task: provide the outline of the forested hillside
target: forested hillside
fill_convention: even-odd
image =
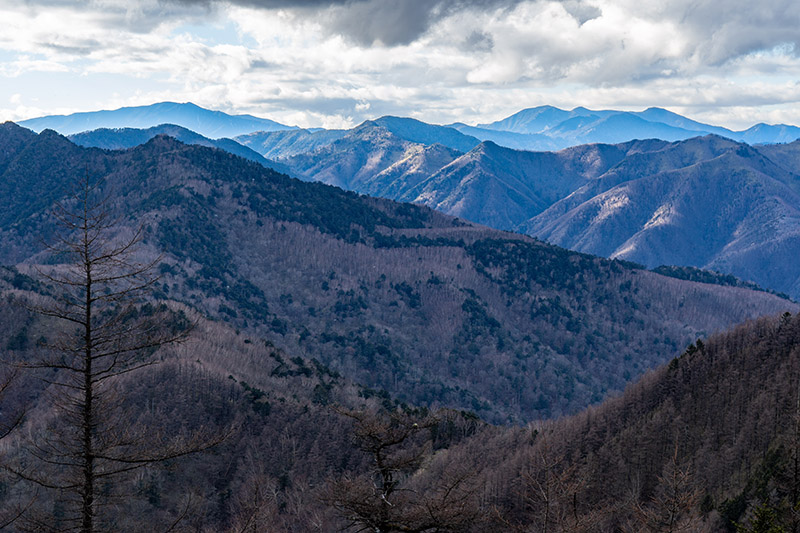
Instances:
[[[99,531],[137,531],[174,526],[180,531],[336,531],[346,524],[323,498],[325,484],[347,473],[357,474],[370,468],[369,458],[352,443],[353,420],[341,413],[345,409],[361,412],[400,408],[386,393],[359,386],[315,360],[283,352],[267,341],[202,318],[188,308],[170,302],[170,308],[195,324],[186,343],[163,348],[154,354],[158,364],[143,368],[118,380],[113,389],[124,399],[125,428],[149,427],[143,454],[163,440],[196,434],[219,443],[214,447],[160,464],[148,465],[101,482],[103,505],[97,515]],[[4,429],[20,413],[25,413],[22,425],[3,438],[0,508],[0,523],[24,509],[10,531],[49,531],[68,526],[72,510],[68,491],[51,491],[12,474],[36,462],[52,433],[64,392],[53,386],[53,371],[29,369],[17,372],[0,394],[0,428]],[[0,269],[0,314],[0,353],[3,363],[2,384],[10,374],[8,365],[35,361],[66,324],[28,312],[24,307],[50,292],[48,288],[9,268]],[[472,434],[483,426],[474,415],[452,411],[436,413],[436,448],[443,449]],[[57,467],[34,472],[54,484],[63,478]],[[414,417],[424,418],[426,411],[413,410]]]
[[[730,332],[694,342],[683,354],[628,388],[623,395],[571,418],[499,434],[496,440],[471,443],[458,452],[465,458],[483,454],[487,481],[502,484],[501,513],[509,525],[520,524],[520,530],[573,531],[674,531],[796,531],[800,525],[796,511],[800,496],[800,476],[796,467],[800,451],[800,407],[797,384],[800,377],[800,317],[786,314],[743,324]],[[511,449],[514,456],[502,456]]]
[[[37,136],[6,124],[7,136],[24,139],[4,163],[0,194],[5,207],[0,225],[4,244],[0,260],[30,273],[29,263],[53,261],[40,253],[39,238],[48,238],[48,206],[68,193],[76,175],[87,172],[101,178],[111,212],[121,217],[121,233],[142,222],[148,254],[164,253],[157,296],[181,300],[212,316],[265,337],[291,353],[304,354],[364,385],[384,389],[407,403],[467,408],[492,421],[527,420],[577,411],[668,358],[699,335],[716,331],[753,316],[796,308],[791,302],[745,289],[704,285],[658,276],[627,264],[573,253],[524,237],[474,226],[420,207],[367,198],[322,185],[296,181],[225,153],[158,137],[138,148],[117,152],[80,148],[50,131]]]
[[[798,309],[793,302],[731,282],[727,286],[662,276],[633,264],[570,252],[527,237],[476,226],[422,207],[363,197],[325,185],[295,180],[228,153],[159,136],[136,148],[113,151],[80,147],[50,131],[38,135],[5,123],[0,164],[2,262],[10,266],[0,269],[0,350],[8,371],[0,375],[0,435],[4,447],[0,524],[18,515],[14,528],[40,530],[72,524],[76,492],[68,475],[76,466],[59,459],[54,435],[70,435],[69,417],[60,417],[67,364],[50,356],[69,330],[58,314],[32,312],[62,298],[66,258],[40,245],[56,238],[52,205],[80,209],[71,197],[82,179],[88,179],[112,223],[102,235],[107,243],[135,241],[135,261],[155,263],[159,279],[145,284],[150,294],[118,319],[122,329],[153,322],[181,332],[177,344],[156,341],[141,355],[152,358],[129,374],[126,367],[111,381],[115,408],[103,413],[104,437],[123,438],[125,456],[142,465],[115,471],[102,486],[96,522],[109,530],[137,530],[159,524],[184,530],[327,531],[362,527],[450,531],[639,530],[658,515],[667,480],[680,484],[681,506],[675,519],[714,530],[750,520],[757,510],[784,521],[793,519],[785,466],[787,445],[780,446],[795,400],[785,389],[796,379],[793,344],[800,326],[791,314],[752,323],[730,333],[692,344],[684,355],[646,377],[622,396],[569,418],[517,428],[496,428],[481,422],[523,422],[578,412],[682,351],[691,341],[751,317]],[[700,279],[695,271],[679,276]]]
[[[792,531],[799,525],[795,511],[800,480],[794,467],[800,450],[797,382],[800,377],[800,315],[784,314],[752,321],[725,333],[693,342],[684,353],[629,387],[623,394],[569,418],[512,428],[485,426],[471,413],[447,411],[434,412],[398,403],[389,394],[356,385],[316,360],[291,355],[254,336],[197,317],[191,310],[176,306],[197,324],[187,343],[157,352],[160,363],[119,384],[127,405],[139,413],[136,421],[177,434],[200,430],[228,435],[224,441],[210,450],[144,469],[114,484],[112,489],[129,495],[115,507],[117,530],[134,530],[160,523],[166,526],[182,515],[179,530],[240,531],[248,525],[273,531],[333,531],[380,516],[380,501],[373,501],[373,457],[367,438],[388,444],[397,489],[390,517],[395,524],[439,523],[444,531],[662,531],[672,527],[690,531],[765,531]],[[25,312],[19,302],[38,298],[30,289],[48,294],[48,288],[11,269],[1,270],[0,335],[5,360],[27,360],[56,333],[59,323]],[[47,420],[41,375],[22,375],[3,396],[3,424],[23,406],[29,411],[24,431],[17,430],[4,439],[4,464],[14,467],[30,450],[31,442]],[[53,494],[45,491],[31,505],[29,485],[6,476],[2,497],[5,510],[27,505],[24,521],[53,513]]]

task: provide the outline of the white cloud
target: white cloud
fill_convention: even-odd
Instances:
[[[800,63],[800,3],[775,0],[754,5],[742,1],[681,0],[659,3],[636,0],[450,0],[397,2],[370,0],[304,2],[285,0],[235,0],[225,3],[208,0],[84,1],[30,0],[24,3],[0,0],[0,81],[0,102],[33,91],[40,95],[35,110],[83,110],[125,105],[136,105],[164,99],[190,101],[212,108],[252,113],[303,126],[350,126],[376,114],[403,114],[435,122],[487,122],[529,106],[544,104],[635,109],[658,105],[730,126],[743,127],[757,121],[798,122]],[[28,79],[52,74],[87,79],[83,100],[25,85]],[[233,37],[195,33],[203,25],[233,26]],[[2,118],[21,118],[19,105],[2,111]],[[100,76],[106,83],[92,84]]]

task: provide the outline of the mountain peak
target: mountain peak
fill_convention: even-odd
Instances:
[[[33,138],[36,134],[28,128],[25,128],[12,121],[6,121],[0,125],[0,132],[7,134],[14,135],[27,135]]]
[[[473,149],[474,152],[490,153],[500,149],[500,146],[496,143],[490,140],[487,140],[482,142]]]
[[[429,124],[416,119],[407,117],[383,116],[371,122],[385,128],[398,137],[407,141],[425,145],[429,145],[437,143],[462,152],[467,152],[479,144],[479,140],[474,137],[464,134],[453,128],[445,126]]]
[[[41,117],[23,121],[20,124],[35,131],[40,131],[47,128],[53,129],[65,135],[104,128],[116,128],[127,127],[144,129],[167,123],[172,123],[189,129],[201,135],[211,138],[232,137],[257,131],[280,131],[294,128],[270,120],[247,115],[231,115],[223,112],[205,109],[191,102],[181,103],[167,101],[144,106],[124,107],[113,110],[74,113],[69,115],[57,115]]]
[[[155,148],[159,149],[178,148],[185,146],[185,144],[174,137],[166,133],[160,133],[153,137],[141,146],[145,148]]]

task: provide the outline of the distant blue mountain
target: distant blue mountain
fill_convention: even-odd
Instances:
[[[478,124],[479,128],[526,134],[532,134],[541,133],[553,126],[572,118],[577,115],[570,112],[551,106],[541,106],[534,108],[524,109],[504,119],[488,124]]]
[[[655,123],[660,123],[690,131],[701,132],[706,132],[729,138],[733,138],[734,132],[729,129],[698,122],[662,108],[652,107],[640,112],[632,113],[643,119]]]
[[[164,124],[146,129],[128,128],[121,128],[115,129],[105,128],[69,135],[68,138],[75,144],[86,147],[93,147],[114,150],[131,148],[144,144],[158,135],[166,135],[176,139],[185,144],[199,145],[221,149],[257,163],[282,173],[288,174],[289,170],[286,166],[267,159],[254,150],[228,138],[217,139],[213,140],[180,126],[169,124]]]
[[[462,123],[449,124],[449,127],[457,130],[466,135],[472,136],[482,141],[491,141],[501,146],[509,148],[523,150],[544,151],[557,150],[564,147],[561,143],[555,141],[546,135],[538,134],[517,133],[509,131],[492,130],[474,126],[470,126]]]
[[[173,124],[181,126],[209,138],[233,137],[257,131],[272,131],[287,130],[292,128],[268,119],[259,118],[249,115],[230,115],[220,111],[211,111],[190,103],[163,102],[146,106],[126,107],[115,110],[108,110],[41,117],[19,122],[24,127],[40,132],[45,129],[52,129],[64,135],[68,135],[103,128],[149,128],[163,124]]]
[[[472,136],[466,135],[459,131],[450,127],[428,124],[415,119],[390,116],[385,116],[371,121],[385,128],[398,137],[407,141],[425,145],[438,144],[466,153],[479,144],[480,140]]]
[[[316,128],[317,129],[297,129],[277,131],[261,131],[238,136],[234,140],[254,150],[269,159],[290,157],[299,154],[308,153],[327,146],[346,135],[347,130],[328,130]]]
[[[736,140],[750,144],[763,144],[786,143],[792,142],[800,138],[800,128],[789,125],[770,125],[761,123],[753,126],[741,132],[736,132],[737,135]]]
[[[552,137],[566,140],[571,145],[575,145],[595,143],[608,143],[613,144],[625,142],[635,139],[648,139],[652,138],[670,141],[676,141],[698,136],[698,132],[677,127],[657,122],[650,122],[633,113],[617,113],[604,115],[591,115],[574,117],[545,132]]]
[[[611,110],[592,110],[582,107],[567,111],[551,106],[542,106],[523,110],[501,120],[488,124],[479,125],[479,129],[529,135],[546,135],[559,148],[581,144],[596,143],[616,143],[636,139],[655,138],[674,141],[712,134],[719,135],[740,142],[751,144],[765,144],[790,142],[800,138],[800,128],[794,126],[758,124],[746,130],[736,131],[695,121],[664,109],[654,107],[640,112],[630,112]],[[540,149],[534,145],[528,148],[518,145],[512,146],[496,139],[490,139],[506,146],[515,148]]]
[[[800,128],[789,125],[758,124],[740,132],[699,122],[655,106],[639,112],[611,110],[594,110],[583,107],[566,110],[551,106],[541,106],[522,110],[497,122],[473,126],[457,123],[446,126],[430,124],[411,118],[384,116],[364,123],[376,124],[403,140],[427,146],[438,144],[460,152],[468,152],[481,142],[489,141],[508,148],[532,151],[558,150],[583,144],[604,143],[619,143],[637,139],[656,139],[675,141],[713,134],[749,144],[788,143],[800,138]],[[112,111],[102,111],[36,118],[20,122],[24,126],[38,132],[48,128],[66,135],[103,128],[134,128],[145,129],[166,123],[178,125],[211,139],[231,137],[270,159],[291,157],[322,148],[358,129],[348,130],[300,129],[249,115],[234,115],[204,109],[191,103],[162,102],[148,106],[122,108]]]

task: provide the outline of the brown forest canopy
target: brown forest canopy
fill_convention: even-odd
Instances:
[[[156,297],[176,299],[245,330],[255,332],[294,354],[303,353],[363,384],[418,405],[446,405],[472,410],[490,421],[523,421],[575,412],[674,355],[696,337],[723,329],[748,318],[795,308],[795,304],[767,294],[734,288],[683,282],[658,276],[629,264],[569,252],[528,238],[471,225],[422,207],[368,198],[319,184],[299,182],[219,150],[185,145],[163,136],[125,152],[81,148],[49,130],[36,135],[11,123],[0,126],[0,142],[5,147],[0,163],[0,264],[53,262],[41,253],[39,242],[50,235],[49,206],[68,193],[76,177],[86,173],[102,182],[111,214],[119,217],[121,235],[142,223],[146,255],[164,254]]]

